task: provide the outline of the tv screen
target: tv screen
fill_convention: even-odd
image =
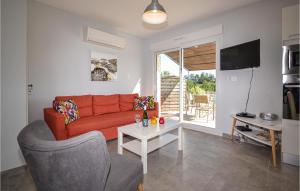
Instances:
[[[220,54],[221,60],[221,70],[234,70],[248,68],[259,67],[260,65],[260,39],[253,41],[234,46],[222,49],[221,50]]]

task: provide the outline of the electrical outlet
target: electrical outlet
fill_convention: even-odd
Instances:
[[[28,84],[28,86],[27,90],[29,95],[31,95],[33,90],[33,84]]]
[[[230,79],[232,82],[236,82],[238,78],[236,77],[238,76],[231,76]]]

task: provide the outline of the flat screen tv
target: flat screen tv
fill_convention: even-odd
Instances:
[[[221,70],[234,70],[248,68],[259,67],[260,65],[260,40],[259,39],[253,41],[226,48],[222,49],[221,48],[220,54],[221,66]]]

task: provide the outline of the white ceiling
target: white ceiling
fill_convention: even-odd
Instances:
[[[88,18],[96,20],[122,31],[141,37],[146,37],[162,31],[170,29],[189,21],[197,19],[204,19],[210,16],[235,9],[261,0],[160,0],[159,2],[163,5],[167,12],[168,16],[168,22],[160,26],[153,27],[142,22],[141,16],[145,8],[152,0],[36,0],[38,1],[60,9],[62,9],[82,16]]]

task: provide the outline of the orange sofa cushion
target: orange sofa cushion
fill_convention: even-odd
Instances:
[[[74,100],[74,101],[78,107],[79,112],[79,116],[82,117],[92,116],[93,115],[92,104],[92,95],[83,95],[81,96],[59,96],[55,97],[55,100],[58,101],[65,101],[70,99]]]
[[[115,94],[117,95],[97,95],[93,96],[93,111],[94,115],[100,115],[110,113],[120,112],[119,101],[119,94]]]
[[[134,106],[135,98],[139,97],[138,96],[138,94],[120,94],[120,110],[123,111],[132,111]]]
[[[105,114],[101,115],[88,117],[84,118],[81,118],[73,122],[66,126],[68,134],[68,137],[72,137],[95,130],[105,131],[110,128],[122,126],[127,124],[134,123],[135,121],[135,114],[138,113],[142,116],[142,111],[124,111],[126,112],[121,112]],[[157,116],[157,111],[153,110],[152,111],[148,111],[149,119],[153,116]],[[115,138],[116,137],[105,137],[109,139]]]

